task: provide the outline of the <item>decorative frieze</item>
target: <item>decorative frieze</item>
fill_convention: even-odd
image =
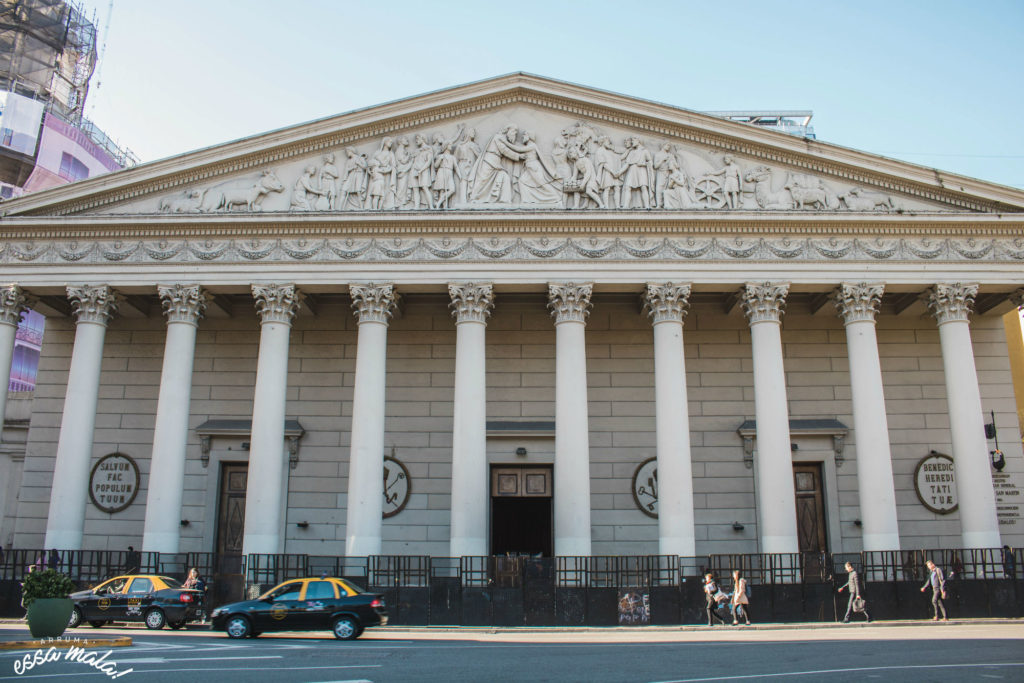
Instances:
[[[395,292],[392,284],[377,285],[370,283],[364,285],[350,284],[350,295],[352,299],[352,306],[360,324],[366,322],[374,322],[387,324],[392,316],[399,300],[399,294]]]
[[[873,323],[878,312],[884,290],[884,284],[878,283],[843,283],[832,292],[832,300],[838,315],[846,325],[855,322],[868,321]]]
[[[549,301],[548,305],[551,310],[557,324],[565,322],[585,322],[591,306],[590,298],[592,294],[593,285],[589,283],[582,284],[568,283],[549,283]]]
[[[933,314],[940,325],[949,322],[967,322],[978,291],[978,284],[948,283],[939,283],[925,290],[921,297]]]
[[[208,294],[198,285],[191,285],[175,284],[173,285],[161,285],[157,288],[164,314],[167,318],[168,323],[181,322],[196,325],[205,313],[208,303]]]
[[[740,293],[741,304],[750,324],[768,321],[773,322],[780,322],[784,310],[789,288],[789,283],[778,283],[767,282],[763,283],[746,283]]]
[[[256,307],[261,323],[282,323],[290,325],[301,301],[301,295],[294,284],[272,284],[252,284],[252,291]]]
[[[648,283],[644,298],[644,309],[651,318],[653,324],[667,321],[682,322],[688,311],[691,288],[689,284],[676,284],[669,283]]]
[[[70,284],[67,288],[67,294],[77,323],[87,322],[100,324],[106,326],[116,313],[120,302],[120,295],[106,285],[91,286],[87,285],[74,286]]]
[[[478,283],[453,283],[448,285],[448,289],[451,300],[452,315],[456,318],[456,323],[469,322],[478,322],[485,323],[491,312],[494,302],[493,286],[489,283],[484,284]]]
[[[0,324],[17,326],[20,322],[22,315],[32,304],[32,299],[26,294],[22,288],[15,284],[0,285]]]

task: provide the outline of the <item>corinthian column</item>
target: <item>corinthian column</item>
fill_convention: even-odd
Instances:
[[[254,397],[249,459],[243,544],[243,553],[273,554],[282,552],[282,485],[287,475],[287,458],[284,440],[284,427],[286,407],[287,372],[291,323],[300,302],[300,294],[293,284],[255,284],[251,287],[260,321],[260,339]]]
[[[15,284],[0,286],[0,378],[4,380],[4,385],[0,391],[0,432],[4,422],[8,389],[17,329],[23,314],[30,307],[29,298],[19,286]]]
[[[485,342],[486,320],[493,306],[494,296],[491,284],[448,284],[452,311],[456,319],[456,348],[453,423],[450,556],[454,557],[487,555],[487,512],[488,490],[486,450],[486,377]]]
[[[982,407],[968,319],[978,288],[976,284],[950,284],[940,283],[927,290],[922,296],[938,322],[946,386],[947,401],[961,525],[963,548],[998,548],[1001,544],[987,443],[984,431]]]
[[[591,552],[589,437],[585,335],[585,319],[589,313],[592,284],[549,284],[549,305],[555,318],[556,332],[556,427],[554,476],[555,554],[561,556],[589,556]]]
[[[789,285],[785,283],[747,283],[741,293],[742,306],[750,324],[753,356],[757,454],[757,494],[761,553],[794,553],[799,551],[796,521],[795,500],[788,410],[781,338],[781,320]]]
[[[647,284],[645,307],[652,320],[654,337],[658,498],[659,554],[691,557],[696,554],[689,422],[683,338],[683,319],[687,312],[691,285]]]
[[[391,284],[379,285],[350,285],[352,305],[358,320],[357,353],[353,402],[347,508],[346,556],[365,556],[380,555],[382,550],[383,465],[387,328],[398,298]]]
[[[198,285],[157,286],[167,323],[167,331],[156,417],[144,527],[143,550],[166,553],[177,553],[179,549],[181,509],[184,483],[190,400],[197,326],[207,307],[207,296]]]
[[[833,302],[845,326],[847,340],[856,448],[858,487],[864,551],[900,550],[900,543],[885,402],[877,343],[875,321],[884,288],[882,284],[844,283],[832,293]]]
[[[118,295],[106,285],[94,286],[67,286],[67,292],[76,322],[75,338],[57,449],[51,492],[51,498],[44,545],[48,548],[80,549],[84,527],[84,519],[95,423],[105,331],[118,306]]]

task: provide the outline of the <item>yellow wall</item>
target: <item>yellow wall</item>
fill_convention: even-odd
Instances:
[[[1022,335],[1021,312],[1015,309],[1006,314],[1003,318],[1009,352],[1018,419],[1018,423],[1021,427],[1021,437],[1024,441],[1024,335]]]

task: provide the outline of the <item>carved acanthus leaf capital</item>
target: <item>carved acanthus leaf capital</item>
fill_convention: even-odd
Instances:
[[[175,284],[173,285],[161,285],[157,288],[164,314],[167,316],[168,323],[182,322],[196,325],[205,313],[208,303],[208,294],[198,285],[191,285]]]
[[[593,285],[589,283],[582,284],[568,283],[549,283],[549,301],[548,305],[551,310],[557,324],[565,322],[585,322],[591,306],[590,298],[592,294]]]
[[[670,282],[666,283],[648,283],[644,298],[644,308],[652,320],[652,324],[669,321],[681,323],[688,312],[691,289],[691,284],[676,284]]]
[[[1019,288],[1010,294],[1009,298],[1012,304],[1018,308],[1024,307],[1024,288]]]
[[[832,293],[832,300],[839,316],[845,324],[864,321],[874,322],[879,309],[882,296],[884,292],[884,284],[878,283],[842,283]]]
[[[374,322],[387,324],[392,316],[399,299],[399,294],[395,292],[392,284],[377,285],[370,283],[365,285],[350,285],[350,295],[352,299],[352,306],[360,324],[366,322]]]
[[[971,283],[967,284],[959,283],[939,283],[925,290],[921,297],[933,314],[940,325],[949,322],[967,322],[978,291],[978,285]]]
[[[88,285],[68,285],[67,294],[71,304],[76,323],[96,323],[106,326],[116,313],[120,302],[120,295],[107,285],[92,286]]]
[[[456,318],[456,323],[469,322],[478,322],[485,323],[491,312],[494,302],[493,286],[489,283],[452,283],[447,287],[451,298],[452,315]]]
[[[746,283],[740,293],[741,304],[750,324],[769,321],[774,322],[780,322],[784,310],[789,288],[789,283],[779,283],[766,282],[762,283]]]
[[[294,284],[270,284],[252,284],[252,293],[255,300],[256,309],[262,324],[269,323],[282,323],[290,325],[301,301],[301,295]]]
[[[33,298],[26,294],[22,288],[15,284],[0,286],[0,324],[17,326],[20,322],[23,313],[29,309],[33,303]]]

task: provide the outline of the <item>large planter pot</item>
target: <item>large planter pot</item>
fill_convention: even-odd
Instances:
[[[30,604],[27,613],[27,619],[31,634],[34,638],[57,637],[61,636],[67,628],[73,608],[73,600],[65,598],[49,598],[47,599],[37,599]]]

